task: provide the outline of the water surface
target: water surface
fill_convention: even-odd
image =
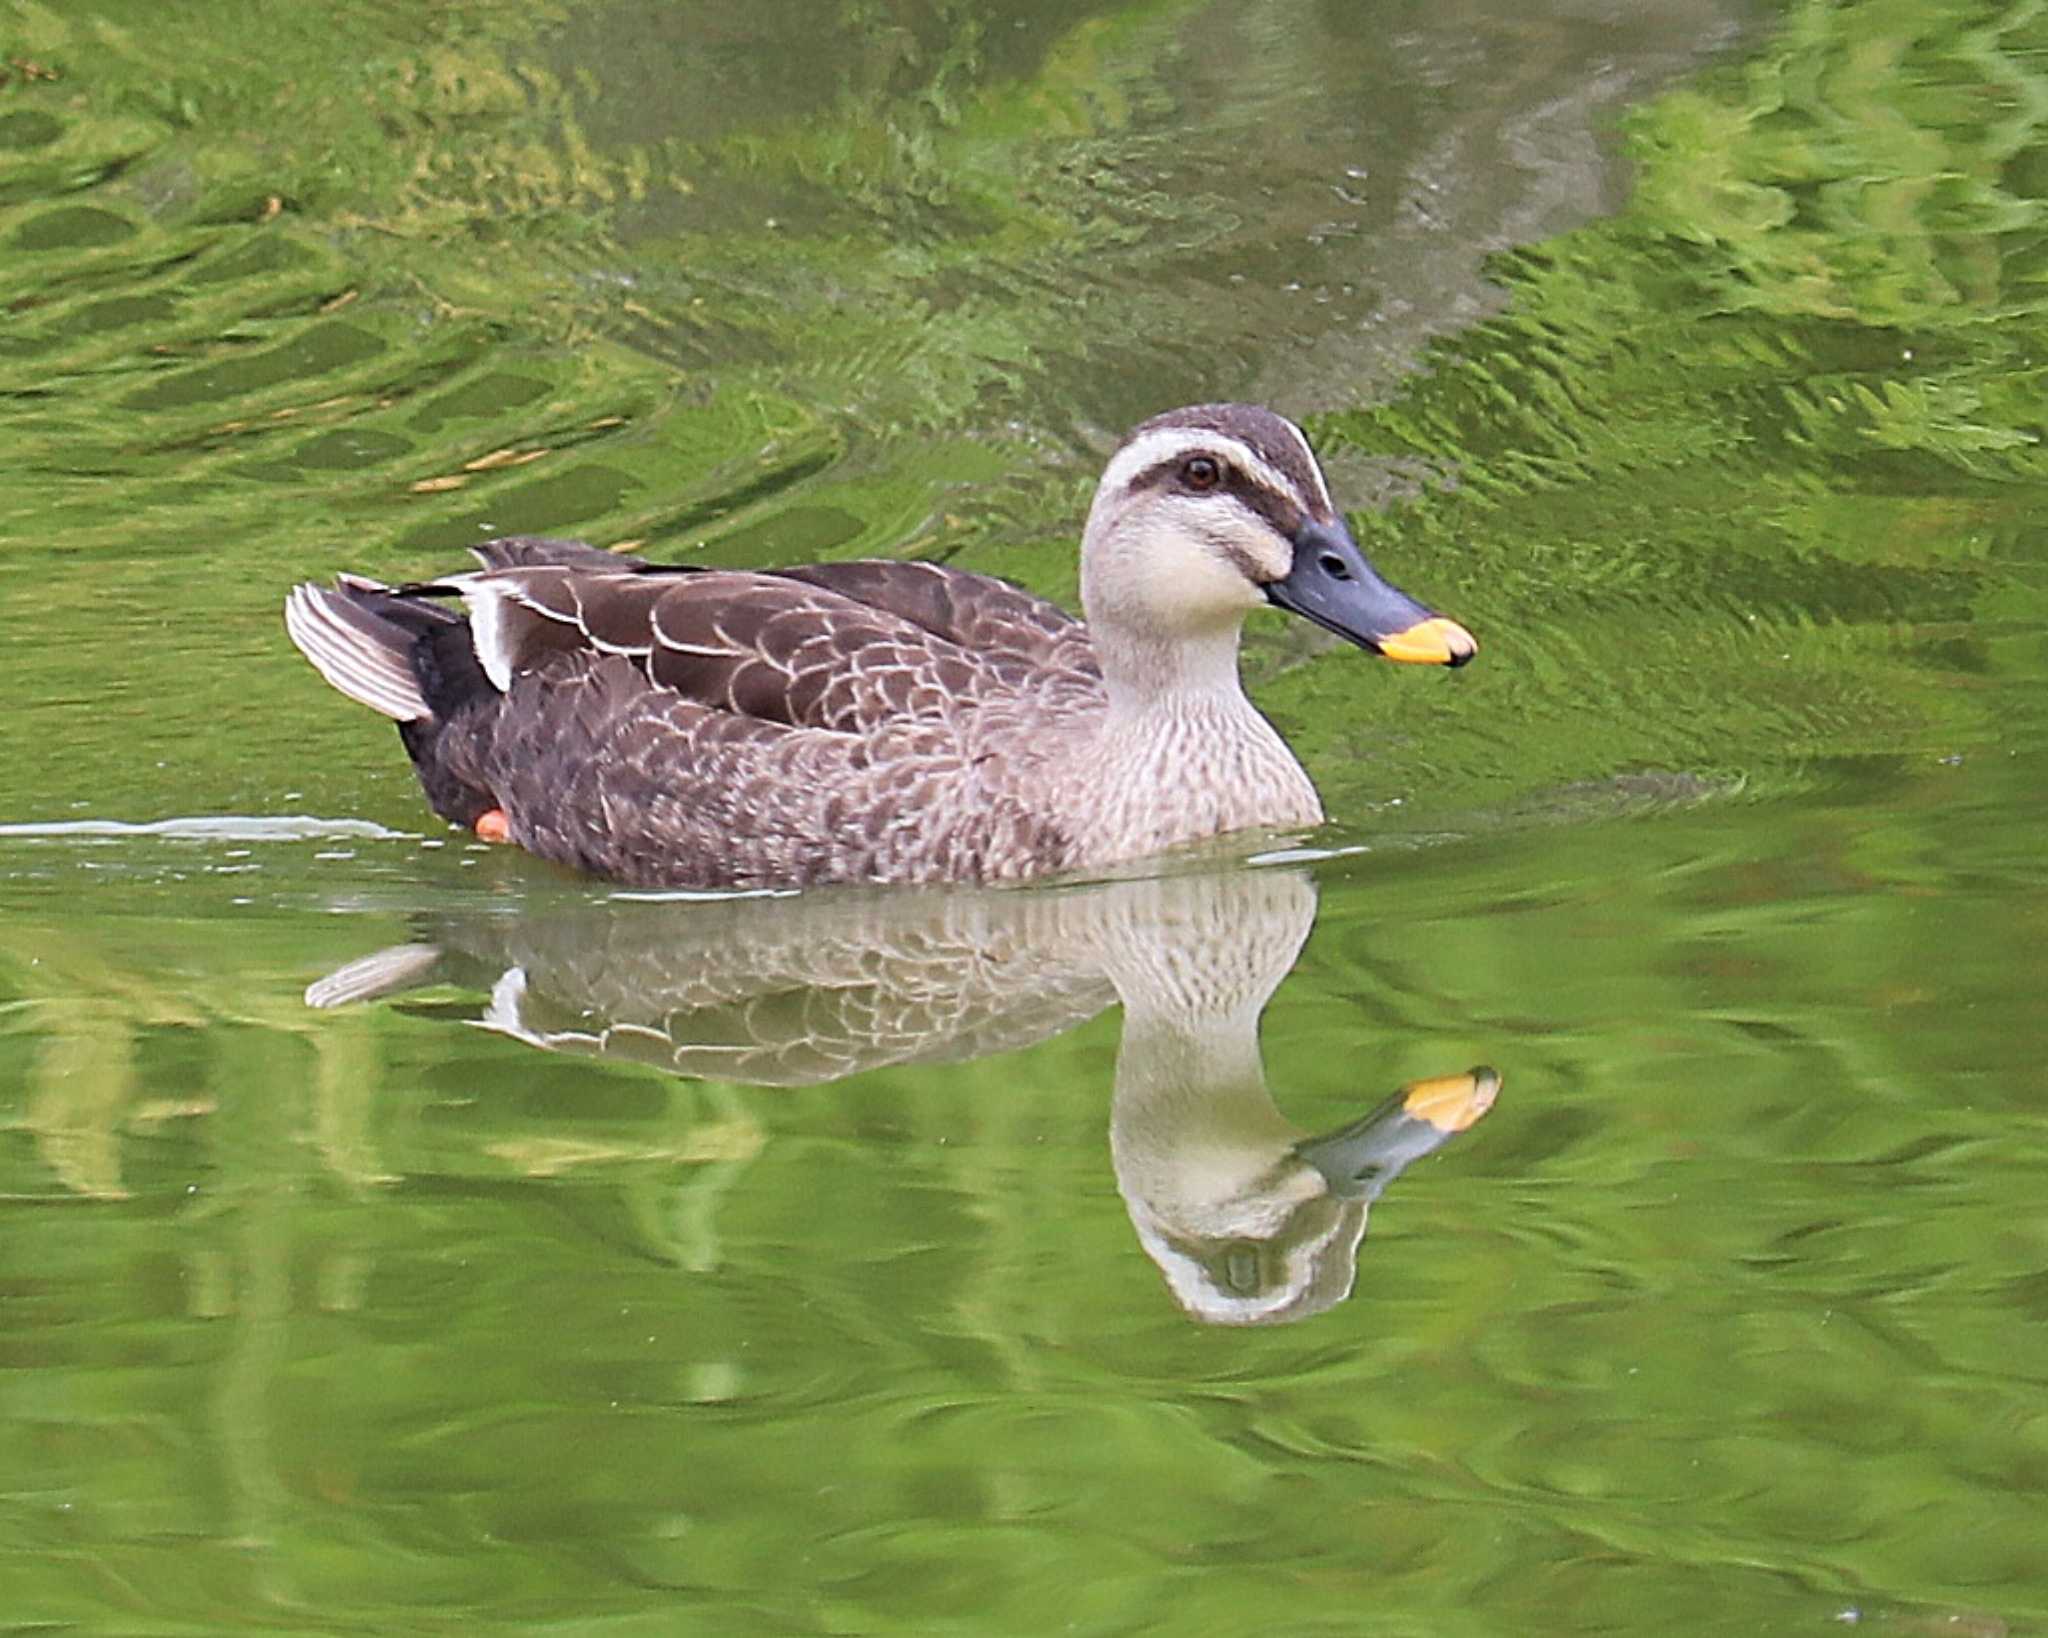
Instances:
[[[91,4],[0,8],[0,679],[0,1573],[10,1631],[587,1631],[2016,1632],[2048,1627],[2047,881],[2039,818],[2048,730],[2042,281],[2046,24],[1994,5],[1729,8],[1112,4],[372,6],[329,12]],[[713,902],[614,893],[441,829],[420,804],[387,726],[327,691],[282,640],[281,591],[302,576],[431,573],[492,533],[558,531],[679,560],[753,565],[884,552],[939,556],[1072,599],[1074,533],[1105,449],[1143,413],[1221,395],[1261,398],[1305,419],[1380,566],[1479,633],[1475,666],[1424,677],[1260,619],[1246,669],[1323,789],[1333,823],[1300,850],[1019,893],[855,894]]]

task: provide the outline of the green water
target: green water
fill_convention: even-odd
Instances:
[[[1738,7],[920,3],[0,4],[0,1632],[574,1632],[2015,1633],[2048,1629],[2048,251],[2048,13],[1952,0]],[[329,692],[283,641],[282,590],[309,575],[431,573],[489,534],[552,531],[718,564],[912,551],[1074,596],[1073,537],[1105,449],[1139,415],[1208,396],[1257,397],[1305,419],[1380,566],[1479,634],[1477,664],[1422,676],[1260,618],[1246,669],[1322,788],[1333,823],[1299,854],[1056,889],[695,902],[615,895],[435,825],[385,724]],[[1400,1088],[1487,1063],[1502,1086],[1454,1135],[1360,1124]]]

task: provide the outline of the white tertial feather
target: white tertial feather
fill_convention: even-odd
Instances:
[[[459,586],[468,613],[474,650],[487,677],[501,694],[510,691],[514,670],[510,625],[511,590],[505,582],[466,576],[452,582]]]

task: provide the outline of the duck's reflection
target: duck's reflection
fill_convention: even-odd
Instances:
[[[772,1085],[814,1084],[885,1065],[967,1059],[1023,1047],[1073,1026],[1118,1001],[1125,1013],[1109,1128],[1117,1183],[1140,1241],[1189,1315],[1224,1325],[1292,1321],[1324,1310],[1350,1293],[1369,1206],[1403,1168],[1471,1125],[1491,1107],[1500,1081],[1488,1068],[1412,1083],[1362,1119],[1318,1136],[1284,1118],[1266,1088],[1257,1028],[1264,1008],[1295,963],[1316,917],[1315,884],[1300,872],[1266,868],[1022,891],[943,890],[677,902],[627,902],[443,921],[427,941],[397,946],[345,966],[308,989],[308,1003],[328,1008],[424,984],[474,979],[491,997],[476,1021],[545,1049],[628,1058],[684,1075]]]

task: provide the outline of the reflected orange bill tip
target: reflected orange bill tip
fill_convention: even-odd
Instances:
[[[1501,1077],[1489,1067],[1479,1066],[1463,1074],[1423,1079],[1410,1083],[1404,1090],[1403,1111],[1444,1131],[1457,1132],[1467,1129],[1492,1108],[1501,1086]]]

